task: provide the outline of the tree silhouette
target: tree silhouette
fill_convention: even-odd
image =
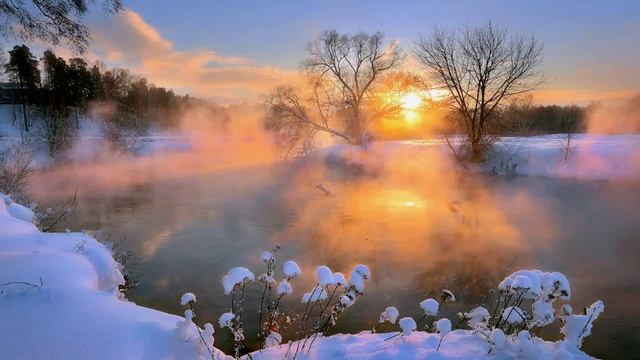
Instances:
[[[375,117],[369,105],[375,89],[385,73],[397,67],[403,58],[395,42],[385,43],[383,34],[379,32],[371,34],[361,32],[356,34],[341,34],[334,30],[324,32],[308,45],[307,58],[302,65],[306,72],[310,87],[307,92],[302,92],[291,86],[285,86],[277,89],[270,100],[271,113],[266,125],[277,134],[282,145],[290,149],[297,148],[298,153],[304,153],[313,147],[314,136],[320,131],[352,144],[361,144],[367,141],[369,125]]]
[[[95,2],[91,0],[0,0],[0,13],[4,19],[0,24],[0,35],[7,36],[15,36],[24,40],[36,38],[52,45],[58,45],[62,39],[66,41],[79,53],[85,52],[89,39],[89,30],[85,25],[81,24],[79,19],[89,10],[89,6]],[[122,9],[121,0],[101,0],[105,13],[117,12]]]
[[[26,45],[16,45],[13,49],[9,51],[9,61],[5,66],[5,70],[9,75],[12,83],[14,84],[15,96],[21,103],[25,131],[29,133],[30,127],[30,122],[27,113],[27,105],[33,102],[38,87],[40,83],[40,73],[38,67],[38,61],[34,56]]]
[[[541,62],[542,46],[534,37],[508,36],[507,32],[490,23],[484,26],[466,28],[457,32],[436,29],[430,36],[420,36],[415,42],[414,52],[419,61],[429,70],[434,82],[450,92],[450,104],[455,114],[454,119],[461,119],[462,125],[468,152],[465,156],[474,161],[482,160],[483,153],[491,144],[493,139],[485,130],[490,122],[495,120],[495,116],[500,107],[508,98],[527,93],[541,83],[537,70]]]

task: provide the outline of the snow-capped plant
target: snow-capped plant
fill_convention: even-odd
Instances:
[[[318,286],[317,286],[313,288],[311,292],[308,292],[303,295],[302,299],[302,303],[307,303],[320,301],[324,300],[328,298],[328,294],[324,287]]]
[[[183,294],[180,299],[181,305],[186,306],[187,310],[185,312],[185,319],[177,322],[177,328],[178,336],[185,341],[189,341],[193,333],[193,328],[195,328],[199,336],[198,351],[201,355],[209,354],[211,358],[215,360],[213,342],[214,342],[213,335],[215,331],[213,327],[210,323],[206,323],[203,330],[200,329],[194,321],[196,317],[194,306],[196,303],[196,295],[190,292]]]
[[[246,268],[242,267],[234,267],[223,277],[222,281],[225,294],[231,294],[231,310],[230,314],[234,315],[225,326],[229,328],[234,336],[234,350],[236,357],[239,357],[241,348],[246,348],[243,324],[243,318],[245,303],[245,289],[246,285],[255,280],[254,274]]]
[[[282,335],[277,332],[273,331],[269,333],[269,334],[265,340],[265,347],[269,347],[276,346],[280,345],[282,342]]]
[[[441,337],[438,345],[436,349],[436,351],[438,351],[440,347],[445,336],[450,332],[451,332],[452,326],[451,322],[448,318],[443,318],[436,321],[435,326],[437,333],[441,334]]]
[[[316,274],[318,281],[318,283],[321,287],[326,288],[327,286],[334,285],[335,283],[332,270],[328,267],[324,265],[323,265],[316,267]]]
[[[489,341],[491,345],[491,349],[488,351],[490,352],[494,350],[499,351],[503,349],[505,345],[506,339],[506,337],[504,333],[501,329],[496,328],[491,331],[489,335]]]
[[[269,263],[274,261],[274,256],[273,252],[269,251],[264,251],[261,256],[261,260],[266,264],[270,264]]]
[[[198,345],[198,352],[205,357],[208,353],[214,359],[213,353],[214,345],[214,335],[215,331],[214,326],[210,323],[206,323],[203,330],[200,335],[202,340]]]
[[[504,321],[509,325],[521,324],[526,321],[526,312],[517,306],[509,306],[503,310],[502,315]]]
[[[227,327],[231,327],[231,323],[235,316],[232,312],[227,312],[222,314],[219,318],[218,323],[221,328]]]
[[[485,337],[491,345],[490,352],[494,350],[499,351],[504,345],[507,338],[511,338],[519,347],[524,354],[530,346],[532,336],[541,328],[551,324],[559,318],[562,323],[561,333],[566,337],[564,341],[577,347],[581,346],[583,338],[589,335],[593,322],[604,309],[601,300],[595,303],[581,315],[572,315],[572,307],[568,304],[563,304],[557,314],[553,303],[558,300],[570,300],[571,292],[569,281],[564,275],[558,272],[545,272],[538,270],[520,270],[511,274],[501,281],[498,287],[498,298],[493,310],[490,314],[484,307],[477,307],[461,316],[474,331],[478,335]],[[525,339],[529,339],[527,345]]]
[[[323,265],[316,268],[316,274],[318,283],[311,292],[303,295],[303,302],[308,298],[307,305],[312,304],[306,307],[301,320],[301,331],[297,335],[298,345],[302,342],[302,347],[297,346],[293,356],[296,357],[298,352],[310,349],[318,335],[327,331],[331,326],[335,325],[338,318],[346,309],[354,304],[359,297],[363,296],[364,292],[365,284],[371,277],[371,273],[368,267],[362,264],[358,264],[351,270],[351,279],[347,282],[342,273],[331,273],[331,269]],[[318,314],[308,330],[306,328],[306,322],[316,307],[318,304]],[[311,341],[307,348],[307,343],[311,337]],[[328,293],[328,298],[324,295]]]
[[[258,325],[258,338],[261,350],[264,346],[264,340],[268,330],[271,334],[270,322],[271,310],[273,305],[271,300],[272,290],[276,283],[274,278],[275,262],[275,254],[280,250],[280,246],[276,244],[271,251],[264,251],[261,256],[261,261],[266,265],[266,271],[257,278],[259,282],[263,283],[263,289],[260,302]],[[282,280],[286,283],[282,286],[288,285],[288,293],[286,290],[282,295],[278,290],[278,296],[284,296],[292,291],[291,285],[286,282],[286,280]],[[266,306],[267,316],[266,319],[263,315],[265,308],[265,299],[266,301]],[[280,285],[277,289],[280,290]]]
[[[292,285],[285,279],[283,279],[278,285],[277,289],[276,290],[276,294],[279,296],[285,296],[291,294],[293,291]]]
[[[342,273],[338,272],[334,272],[336,273],[333,273],[333,283],[339,286],[343,286],[344,287],[348,283],[345,278],[345,277]]]
[[[192,320],[193,316],[192,310],[185,310],[184,315],[184,319],[178,321],[176,325],[178,337],[185,342],[188,342],[191,338],[193,327],[195,326]]]
[[[283,262],[283,267],[284,277],[289,280],[298,276],[300,276],[301,272],[299,267],[297,263],[294,261],[290,260]]]
[[[441,301],[442,303],[455,302],[456,300],[456,298],[453,292],[447,289],[443,289],[441,295]]]
[[[414,319],[410,317],[404,317],[399,320],[398,324],[402,330],[402,334],[403,336],[407,336],[411,335],[411,333],[417,329],[417,325]]]
[[[562,328],[560,330],[564,337],[564,342],[576,347],[580,349],[583,339],[591,334],[593,323],[604,310],[604,305],[602,301],[597,301],[588,308],[586,309],[584,315],[565,315],[561,317],[563,324]]]
[[[388,322],[394,325],[399,315],[399,312],[397,308],[393,306],[390,306],[384,309],[386,310],[382,312],[379,317],[379,323]]]
[[[242,267],[234,267],[224,276],[222,281],[225,295],[228,295],[232,292],[238,287],[243,286],[250,282],[255,280],[254,274],[246,268]]]
[[[519,349],[519,352],[526,357],[531,358],[535,356],[532,352],[533,344],[533,340],[531,335],[529,331],[525,330],[521,330],[517,335],[516,339],[518,339],[516,343]]]
[[[464,319],[466,319],[468,324],[472,329],[481,331],[487,328],[491,315],[487,309],[481,306],[479,306],[464,314]]]
[[[191,306],[196,303],[196,295],[190,292],[186,292],[188,293],[183,294],[181,298],[181,305],[185,306],[191,304]]]
[[[431,298],[424,300],[419,304],[421,309],[423,310],[425,315],[428,316],[437,316],[439,308],[439,303],[435,300]]]

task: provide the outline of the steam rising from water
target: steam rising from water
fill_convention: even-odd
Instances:
[[[238,107],[213,115],[209,109],[202,107],[195,107],[182,114],[179,130],[173,133],[135,139],[136,144],[143,152],[152,153],[142,156],[131,156],[115,149],[101,137],[81,138],[70,152],[72,160],[57,164],[36,177],[32,185],[32,190],[50,195],[54,193],[59,195],[68,194],[76,187],[85,190],[102,191],[164,179],[186,178],[214,172],[267,164],[279,159],[270,135],[261,126],[261,111],[251,106]],[[109,109],[97,109],[104,112]]]
[[[588,114],[587,132],[594,134],[635,134],[640,133],[640,94],[625,100],[611,101],[595,105]]]

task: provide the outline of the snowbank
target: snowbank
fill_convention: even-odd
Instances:
[[[640,179],[640,135],[590,135],[584,134],[572,135],[567,152],[567,138],[565,134],[525,137],[510,137],[500,138],[488,156],[485,164],[478,171],[524,175],[595,180],[626,179]],[[395,141],[373,142],[361,147],[342,144],[320,149],[313,155],[324,159],[327,163],[360,167],[368,171],[379,171],[392,160],[403,159],[441,170],[452,169],[455,165],[451,160],[451,151],[443,140],[417,140],[413,141]]]
[[[486,340],[468,330],[457,330],[445,335],[438,351],[436,351],[442,335],[423,332],[414,332],[410,335],[387,340],[392,334],[364,332],[353,335],[335,335],[328,337],[318,338],[309,352],[298,358],[316,360],[350,359],[354,360],[385,359],[442,359],[473,360],[490,359],[495,360],[518,359],[544,359],[548,360],[591,359],[588,355],[574,348],[566,347],[559,343],[546,342],[536,338],[527,343],[507,340],[500,352],[494,350],[490,352],[491,347]],[[283,359],[289,345],[285,344],[278,347],[272,347],[260,352],[252,353],[253,359]]]
[[[0,287],[0,359],[167,359],[198,359],[198,341],[184,342],[179,339],[176,332],[176,323],[183,318],[139,306],[122,299],[117,287],[125,281],[109,250],[102,244],[82,233],[41,233],[34,225],[14,217],[13,213],[25,214],[30,211],[12,202],[8,207],[16,210],[9,212],[7,205],[8,199],[0,194],[0,224],[0,284],[6,284]]]
[[[208,345],[204,346],[195,326],[191,321],[192,311],[186,310],[185,318],[142,307],[123,299],[118,289],[124,280],[119,268],[107,247],[84,233],[41,233],[33,224],[12,215],[28,220],[29,211],[0,193],[0,296],[0,359],[210,359]],[[298,354],[300,359],[507,359],[520,358],[543,359],[589,359],[588,355],[565,342],[547,342],[524,334],[502,340],[498,346],[470,330],[440,331],[445,336],[412,330],[403,335],[388,339],[396,334],[375,334],[368,332],[352,335],[338,335],[317,338],[309,353]],[[254,359],[282,359],[287,351],[288,343],[252,353]],[[214,331],[211,325],[206,325],[202,336],[210,341]],[[361,265],[354,270],[367,279],[370,275],[368,268]],[[213,349],[216,359],[230,358],[217,349]],[[195,295],[189,293],[183,297],[182,302],[195,301]],[[248,274],[243,271],[243,280]]]
[[[506,166],[517,164],[515,173],[519,175],[527,175],[566,178],[599,180],[622,179],[640,179],[640,135],[589,135],[583,134],[573,135],[568,144],[568,153],[566,152],[567,146],[567,134],[562,134],[530,137],[518,137],[502,138],[497,144],[494,150],[489,157],[489,164],[499,167],[501,163]]]

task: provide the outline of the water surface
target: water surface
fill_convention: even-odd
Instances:
[[[421,317],[417,303],[427,297],[438,297],[444,287],[457,294],[458,302],[443,308],[443,314],[455,320],[455,314],[480,304],[492,309],[493,290],[506,274],[525,267],[564,272],[571,281],[573,296],[570,302],[577,311],[601,298],[605,303],[605,313],[596,321],[592,335],[585,341],[584,348],[591,355],[604,358],[631,358],[640,351],[640,310],[635,306],[640,298],[640,273],[637,265],[640,199],[639,182],[584,181],[529,177],[491,177],[449,174],[421,169],[399,169],[389,172],[365,172],[321,162],[313,165],[296,163],[265,166],[170,178],[147,178],[133,183],[98,189],[84,184],[66,184],[69,191],[78,186],[79,206],[75,214],[60,227],[110,231],[113,240],[126,239],[123,246],[138,255],[135,271],[140,274],[141,286],[127,293],[129,299],[140,304],[180,315],[179,296],[188,290],[197,293],[199,322],[215,321],[220,314],[229,310],[230,297],[223,295],[221,277],[232,266],[247,266],[258,275],[263,269],[258,255],[278,244],[283,248],[277,255],[279,260],[294,259],[303,267],[303,277],[293,281],[295,293],[284,308],[300,309],[299,297],[314,285],[313,268],[321,263],[348,274],[352,266],[362,262],[372,268],[373,276],[362,299],[344,315],[332,332],[356,332],[375,327],[380,312],[389,304],[398,307],[402,316]],[[229,352],[230,345],[226,330],[217,330],[215,344]],[[259,301],[259,285],[248,290],[249,304]],[[255,320],[247,319],[248,330],[255,333]],[[383,325],[378,331],[394,331],[393,326]],[[36,197],[51,199],[42,189]],[[316,188],[317,184],[330,191],[330,196]],[[254,305],[249,305],[248,313],[256,310]],[[545,333],[550,338],[558,330]]]

